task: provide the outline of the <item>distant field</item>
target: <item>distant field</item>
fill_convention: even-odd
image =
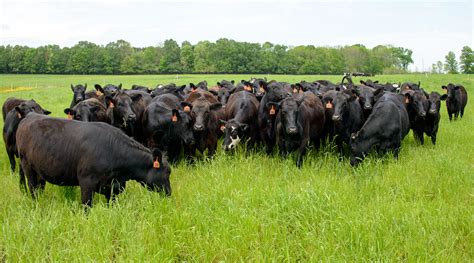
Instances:
[[[129,183],[125,192],[119,196],[116,204],[108,207],[103,196],[95,195],[95,207],[87,216],[82,212],[79,189],[60,187],[49,184],[37,202],[32,201],[30,196],[20,191],[17,174],[11,175],[2,139],[0,150],[0,221],[1,225],[0,261],[189,261],[317,261],[411,261],[474,262],[474,75],[385,75],[370,78],[386,82],[421,81],[421,86],[427,90],[443,93],[441,86],[450,82],[463,84],[468,90],[469,100],[464,119],[449,123],[444,101],[437,143],[434,147],[428,139],[423,147],[415,143],[411,132],[403,142],[399,159],[369,157],[357,168],[350,167],[348,158],[339,162],[334,145],[328,145],[318,152],[310,151],[301,170],[296,168],[293,157],[285,159],[260,153],[248,154],[242,151],[235,155],[226,155],[219,151],[214,160],[198,162],[194,165],[180,164],[172,168],[171,180],[173,195],[167,199],[144,189],[137,183]],[[207,80],[210,86],[223,79],[240,81],[258,75],[178,75],[100,76],[76,75],[0,75],[0,103],[8,97],[33,98],[56,116],[64,117],[63,109],[69,106],[72,96],[70,84],[87,83],[90,90],[94,84],[121,83],[125,89],[137,84],[154,87],[158,83],[174,82],[178,84]],[[342,76],[313,76],[271,75],[266,78],[290,82],[323,79],[339,82]]]

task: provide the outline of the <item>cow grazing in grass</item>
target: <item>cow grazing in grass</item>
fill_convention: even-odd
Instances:
[[[382,153],[392,149],[394,157],[398,157],[399,150],[403,139],[409,131],[410,126],[408,114],[403,100],[403,96],[388,92],[382,92],[376,95],[376,102],[372,112],[360,130],[352,134],[350,143],[351,149],[351,165],[357,165],[364,157],[373,148]]]
[[[104,194],[108,201],[115,194],[119,193],[127,180],[135,180],[152,190],[164,191],[168,195],[172,194],[169,178],[171,171],[165,156],[159,151],[152,151],[125,135],[118,129],[107,124],[98,122],[83,122],[49,117],[34,113],[22,114],[22,119],[17,132],[17,145],[23,171],[28,180],[28,186],[31,193],[34,197],[37,190],[44,188],[46,182],[63,186],[81,186],[82,203],[87,206],[91,206],[94,192]]]
[[[467,103],[468,97],[466,90],[462,85],[455,85],[450,83],[446,86],[441,87],[446,90],[447,94],[446,103],[449,119],[451,121],[454,114],[455,121],[460,114],[461,119],[464,114],[464,110]]]

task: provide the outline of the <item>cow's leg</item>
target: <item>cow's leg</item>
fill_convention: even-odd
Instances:
[[[433,145],[436,145],[436,132],[432,134],[431,139]]]
[[[208,146],[207,144],[209,158],[211,158],[215,155],[217,147],[217,138],[213,136],[210,136],[209,140],[208,138]]]
[[[92,207],[92,201],[94,189],[89,185],[82,185],[80,186],[81,190],[81,195],[82,203],[85,208],[90,207]]]
[[[395,144],[394,144],[393,148],[393,152],[394,158],[398,160],[398,156],[400,151],[401,143],[397,143]]]
[[[459,111],[456,111],[454,114],[454,118],[456,121],[459,115]]]
[[[449,120],[452,121],[452,113],[450,112],[448,112]]]
[[[308,139],[306,138],[307,139],[303,139],[299,147],[297,159],[296,164],[298,168],[301,168],[302,166],[304,156],[306,152],[308,143]]]
[[[13,151],[9,151],[7,147],[7,154],[9,159],[11,172],[14,173],[16,164],[15,155]]]
[[[20,179],[19,177],[20,190],[24,191],[26,193],[28,190],[26,183],[25,175],[21,164],[19,164],[19,175]]]
[[[462,119],[464,112],[464,107],[462,107],[460,112],[460,116]]]
[[[38,186],[38,178],[36,172],[32,169],[26,163],[22,162],[21,166],[26,175],[26,176],[28,179],[28,187],[31,195],[33,199],[36,199],[37,190]]]
[[[338,149],[339,155],[339,156],[341,159],[344,153],[343,142],[340,136],[337,136],[336,139],[336,144]]]
[[[422,146],[424,143],[424,136],[422,131],[414,131],[415,136]]]

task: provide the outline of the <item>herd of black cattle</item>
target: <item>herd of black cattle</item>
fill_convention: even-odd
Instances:
[[[2,108],[4,123],[3,135],[12,170],[15,170],[15,156],[20,158],[20,186],[34,195],[37,189],[44,189],[46,181],[57,185],[80,186],[83,204],[91,205],[93,192],[103,193],[108,201],[124,189],[126,180],[136,180],[149,189],[171,194],[169,161],[176,162],[181,157],[193,160],[197,151],[213,156],[216,152],[219,137],[224,137],[222,148],[226,151],[233,151],[240,143],[251,149],[262,147],[270,154],[276,144],[282,156],[297,150],[296,166],[301,167],[308,145],[318,148],[322,142],[335,140],[340,156],[345,155],[344,144],[349,145],[350,163],[356,166],[372,148],[381,154],[391,150],[396,158],[403,139],[411,128],[416,139],[423,145],[425,133],[435,145],[440,117],[441,100],[446,100],[449,119],[462,117],[467,103],[467,93],[463,86],[450,84],[441,87],[446,93],[442,95],[437,92],[426,93],[418,83],[381,84],[376,81],[361,81],[361,85],[354,85],[349,75],[345,76],[340,84],[335,84],[325,80],[292,84],[262,79],[243,80],[239,83],[224,80],[209,88],[206,81],[180,86],[174,84],[160,85],[153,89],[135,84],[130,90],[110,84],[103,86],[96,84],[94,91],[86,91],[87,85],[71,85],[73,97],[70,107],[64,110],[68,118],[56,118],[45,116],[50,113],[32,100],[8,98]]]

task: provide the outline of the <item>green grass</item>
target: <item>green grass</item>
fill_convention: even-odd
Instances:
[[[180,164],[173,168],[171,177],[173,196],[167,199],[144,189],[134,182],[127,185],[126,192],[120,195],[115,205],[108,207],[103,196],[95,195],[95,206],[87,216],[82,212],[79,188],[66,188],[48,184],[37,202],[19,190],[18,175],[9,173],[7,157],[2,143],[0,173],[0,219],[1,225],[0,260],[18,261],[232,261],[408,261],[469,262],[474,261],[474,109],[469,101],[463,120],[449,123],[444,102],[437,145],[433,147],[428,139],[423,147],[414,142],[412,132],[404,139],[399,159],[369,157],[356,169],[351,168],[347,159],[339,162],[334,146],[327,146],[320,152],[310,151],[301,170],[296,169],[292,158],[269,157],[263,154],[246,154],[242,152],[232,156],[219,152],[213,161],[203,161],[193,165]],[[222,79],[247,79],[251,76],[215,75],[153,76],[96,76],[0,75],[0,103],[10,96],[36,99],[41,105],[53,112],[53,116],[64,116],[63,109],[69,105],[71,98],[70,83],[87,83],[91,89],[95,83],[123,83],[124,87],[138,84],[154,86],[165,82],[188,83],[206,79],[210,85]],[[470,101],[474,99],[474,77],[464,75],[393,75],[371,78],[387,81],[421,80],[424,89],[442,92],[441,85],[451,82],[464,84],[469,93]],[[301,80],[327,79],[338,82],[341,76],[268,76],[279,80],[293,82]],[[34,87],[30,90],[12,91],[16,87]]]

